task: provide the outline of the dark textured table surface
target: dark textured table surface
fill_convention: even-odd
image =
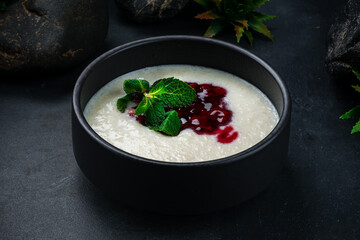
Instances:
[[[32,75],[18,77],[0,76],[0,239],[360,239],[360,134],[350,135],[350,130],[354,122],[337,119],[341,114],[359,102],[359,97],[352,93],[349,80],[343,79],[341,83],[330,79],[324,68],[324,58],[326,51],[326,37],[328,29],[346,2],[339,0],[271,0],[262,10],[278,17],[267,23],[276,39],[274,43],[257,36],[253,48],[244,39],[238,44],[269,62],[288,84],[293,100],[293,111],[288,164],[268,189],[254,199],[234,208],[212,214],[186,217],[166,216],[144,213],[123,207],[108,199],[86,179],[77,166],[72,151],[70,114],[72,89],[76,80],[86,63],[66,72],[40,76]],[[206,22],[190,18],[197,12],[190,5],[177,17],[164,23],[143,25],[136,24],[120,14],[110,1],[110,24],[109,33],[101,52],[130,41],[152,36],[179,34],[201,35],[206,28]],[[230,32],[219,35],[220,39],[233,43],[236,39]]]

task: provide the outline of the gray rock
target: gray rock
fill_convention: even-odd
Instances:
[[[328,38],[328,50],[326,58],[326,66],[329,73],[336,77],[347,75],[351,72],[352,69],[356,70],[360,70],[360,0],[350,0],[346,5],[341,15],[337,18],[335,23],[331,27],[329,31]]]
[[[141,23],[148,22],[152,22],[159,21],[170,18],[174,16],[183,9],[189,0],[115,0],[118,7],[124,11],[127,16],[136,21]]]
[[[100,0],[58,0],[54,1],[42,0],[20,0],[8,6],[4,12],[0,12],[0,70],[8,72],[21,72],[60,69],[78,64],[96,51],[102,44],[106,36],[108,28],[108,15],[106,1]]]

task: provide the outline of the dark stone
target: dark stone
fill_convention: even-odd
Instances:
[[[331,27],[328,34],[328,52],[326,58],[326,65],[329,73],[335,77],[344,76],[348,75],[352,69],[356,70],[360,70],[360,0],[350,0],[346,5],[342,13]]]
[[[188,0],[115,0],[118,7],[124,11],[127,16],[136,21],[141,23],[148,22],[154,22],[159,21],[170,18],[174,16],[183,9],[186,4],[187,4]]]
[[[0,70],[8,72],[36,71],[60,69],[78,64],[96,51],[101,45],[106,36],[108,27],[108,14],[106,1],[92,0],[59,0],[55,1],[39,0],[22,0],[9,5],[4,12],[0,12]]]

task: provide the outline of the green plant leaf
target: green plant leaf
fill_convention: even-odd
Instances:
[[[354,125],[352,129],[351,134],[358,132],[360,132],[360,118],[359,121]]]
[[[252,3],[253,1],[253,5],[254,9],[258,8],[263,5],[268,1],[270,0],[253,0]]]
[[[165,106],[172,107],[185,107],[189,105],[196,99],[197,95],[195,90],[190,86],[186,83],[180,80],[173,77],[170,78],[162,79],[155,87],[163,81],[165,90],[162,94],[158,96],[158,99],[163,102]]]
[[[240,40],[243,35],[244,32],[244,28],[243,27],[238,25],[234,25],[235,30],[236,34],[237,43],[239,43]]]
[[[123,86],[124,91],[128,94],[135,92],[139,92],[143,93],[147,91],[149,89],[149,85],[150,86],[148,81],[140,79],[129,79],[124,81]]]
[[[147,97],[143,97],[142,101],[140,102],[135,111],[134,115],[138,115],[142,114],[146,112],[150,106],[152,101],[152,99]]]
[[[195,18],[212,20],[211,24],[206,31],[204,35],[206,37],[213,37],[227,27],[235,29],[236,41],[239,42],[244,33],[246,35],[251,45],[253,45],[253,37],[250,31],[246,32],[249,26],[253,30],[262,34],[273,41],[273,37],[266,25],[262,21],[274,18],[275,16],[265,14],[254,11],[269,0],[194,0],[206,9],[206,11],[196,16]]]
[[[234,22],[239,23],[240,23],[242,27],[246,30],[248,30],[248,27],[247,20],[237,20]],[[236,23],[235,25],[237,25]]]
[[[219,7],[220,8],[220,12],[222,12],[225,19],[229,21],[234,20],[246,20],[242,18],[245,16],[245,15],[253,10],[251,3],[252,2],[248,0],[244,0],[241,2],[237,0],[222,0]]]
[[[357,123],[353,126],[351,133],[352,134],[356,132],[360,132],[360,105],[359,105],[355,107],[341,116],[340,115],[340,119],[359,119]],[[357,72],[353,70],[352,71],[358,79],[359,81],[360,79],[360,74]],[[356,91],[360,93],[360,87],[358,86],[352,86]]]
[[[150,101],[151,103],[149,107],[145,113],[146,120],[146,124],[150,126],[158,126],[165,118],[165,110],[162,102],[156,101]]]
[[[360,118],[360,105],[358,105],[341,116],[340,115],[340,119],[355,119]]]
[[[264,20],[269,20],[275,18],[276,16],[264,14],[259,12],[253,12],[253,14],[257,19],[261,21]]]
[[[150,128],[157,131],[160,131],[166,134],[171,136],[175,136],[178,135],[180,130],[181,124],[180,118],[175,110],[173,110],[166,113],[166,117],[164,121],[162,122],[160,126],[151,126]]]
[[[206,37],[212,38],[214,36],[224,29],[227,23],[220,19],[215,19],[210,25],[206,31],[203,36]]]
[[[354,73],[358,80],[360,80],[360,73],[356,72],[358,71],[352,70],[353,74]]]
[[[357,86],[352,86],[356,91],[360,93],[360,86],[356,85]]]
[[[218,17],[213,11],[209,10],[209,11],[204,12],[195,16],[195,18],[206,20],[212,20],[218,18]]]
[[[194,1],[202,6],[207,9],[209,9],[213,7],[214,6],[214,2],[211,0],[194,0]]]
[[[126,108],[127,108],[127,106],[128,102],[132,100],[132,96],[131,94],[127,94],[127,95],[123,97],[118,99],[117,102],[117,108],[120,112],[124,113]]]
[[[264,25],[261,21],[254,18],[253,19],[248,21],[249,27],[262,34],[267,37],[273,41],[274,41],[273,37],[268,29],[265,24]]]
[[[253,38],[252,33],[248,30],[247,29],[244,33],[247,38],[248,39],[251,46],[253,45]]]

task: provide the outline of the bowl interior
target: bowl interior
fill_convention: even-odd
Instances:
[[[170,64],[188,64],[209,67],[231,73],[249,82],[258,88],[267,96],[277,109],[281,119],[285,106],[284,91],[285,87],[276,73],[265,63],[260,59],[239,47],[218,41],[195,37],[186,37],[173,37],[153,38],[146,41],[140,41],[121,46],[106,53],[97,59],[85,70],[80,78],[80,106],[82,111],[91,97],[102,87],[110,81],[117,77],[126,73],[146,67]]]

